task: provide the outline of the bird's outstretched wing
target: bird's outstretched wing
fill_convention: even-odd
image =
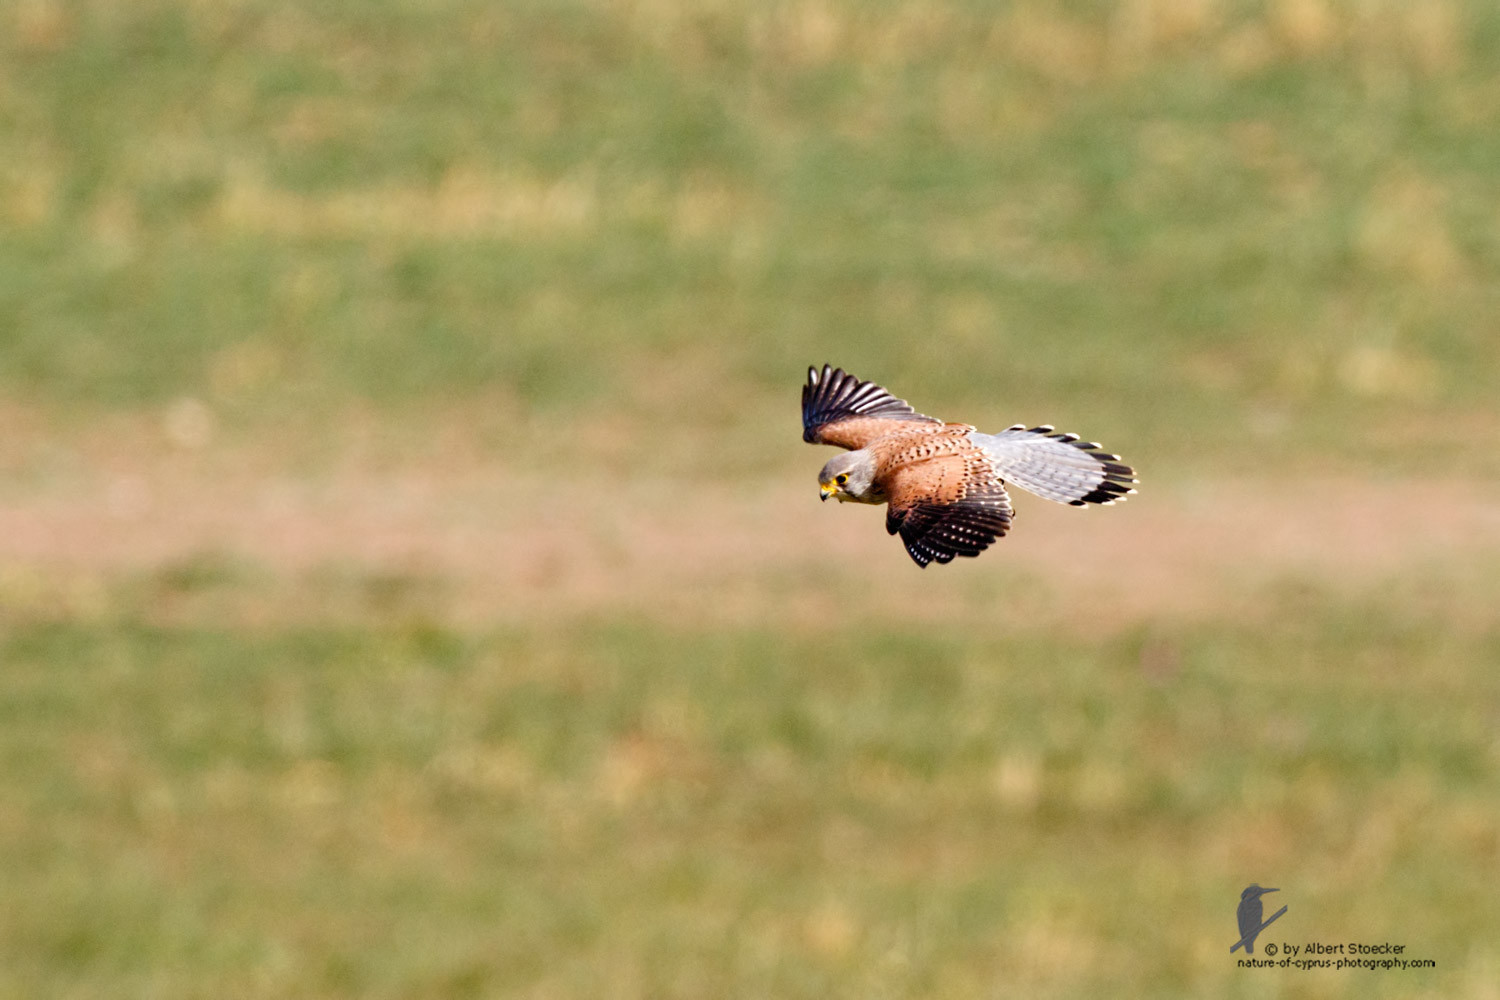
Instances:
[[[886,525],[889,534],[899,533],[910,557],[923,568],[931,562],[948,563],[957,556],[976,556],[1009,530],[1012,514],[1009,496],[988,462],[977,450],[970,453],[946,455],[893,470],[887,480],[888,505]]]
[[[899,425],[915,422],[941,425],[941,421],[916,412],[909,404],[872,382],[862,381],[840,369],[824,365],[821,371],[811,367],[801,396],[805,442],[829,444],[855,450],[865,447],[871,440],[900,429]]]

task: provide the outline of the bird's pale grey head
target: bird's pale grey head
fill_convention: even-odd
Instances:
[[[884,499],[874,483],[875,467],[874,455],[865,450],[843,453],[830,460],[819,473],[820,493],[821,499],[826,500],[832,497],[844,502],[879,503]]]

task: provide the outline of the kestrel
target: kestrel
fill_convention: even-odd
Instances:
[[[1009,530],[1013,515],[1005,484],[1011,483],[1046,499],[1076,506],[1091,504],[1110,505],[1135,492],[1135,470],[1076,434],[1056,433],[1050,424],[1028,428],[1020,423],[994,435],[980,433],[971,425],[947,423],[920,413],[879,386],[826,365],[820,371],[811,367],[801,399],[805,442],[836,445],[851,450],[830,460],[819,474],[821,499],[888,505],[886,528],[891,535],[899,532],[908,554],[920,566],[949,562],[956,556],[976,556]]]

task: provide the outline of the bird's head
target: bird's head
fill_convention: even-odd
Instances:
[[[883,499],[874,483],[875,467],[874,457],[869,451],[861,450],[846,453],[836,456],[825,465],[819,474],[820,494],[822,501],[833,497],[842,502],[878,503]]]
[[[1279,891],[1279,889],[1273,888],[1262,888],[1256,884],[1252,884],[1242,891],[1242,900],[1247,899],[1258,898],[1265,893]]]

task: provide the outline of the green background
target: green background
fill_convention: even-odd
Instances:
[[[614,2],[19,0],[0,8],[0,831],[0,995],[79,997],[1492,997],[1500,975],[1500,679],[1496,432],[1500,429],[1500,8],[1475,0],[1127,0],[1103,2]],[[1096,437],[1142,470],[1142,495],[1087,516],[1020,499],[1017,532],[978,561],[918,571],[867,511],[812,504],[819,452],[800,443],[795,399],[807,365],[830,362],[883,383],[925,412],[997,430],[1019,419]],[[1397,941],[1434,970],[1313,972],[1235,968],[1233,907],[1249,882],[1280,886],[1274,941]]]

